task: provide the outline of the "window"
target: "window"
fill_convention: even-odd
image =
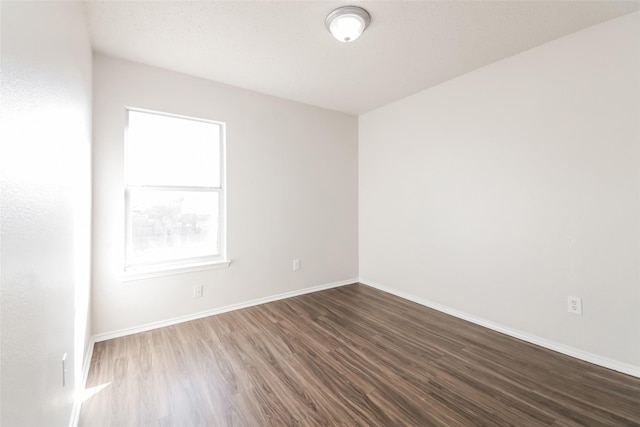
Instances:
[[[178,268],[220,264],[228,265],[225,252],[225,193],[224,146],[225,128],[223,123],[130,109],[127,113],[128,119],[125,148],[125,226],[126,230],[125,271],[136,272],[167,270]]]

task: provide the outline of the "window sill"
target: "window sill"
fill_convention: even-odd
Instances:
[[[220,261],[211,261],[180,266],[157,266],[132,269],[124,272],[121,279],[124,282],[171,275],[200,271],[219,268],[223,268],[227,267],[231,264],[231,260],[222,260]]]

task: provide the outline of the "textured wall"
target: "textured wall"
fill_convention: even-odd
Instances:
[[[640,13],[636,12],[573,34],[483,68],[360,117],[360,178],[359,182],[360,272],[361,277],[500,325],[631,366],[640,367],[640,243]],[[567,314],[568,295],[583,297],[584,316]]]
[[[1,6],[2,22],[2,128],[0,161],[2,178],[1,209],[1,314],[2,348],[1,365],[2,411],[0,424],[4,426],[61,426],[69,423],[75,388],[85,346],[89,289],[90,177],[91,61],[84,6],[81,2],[3,2]],[[63,353],[68,353],[67,386],[62,388],[61,360]]]
[[[106,333],[287,292],[349,279],[357,278],[357,119],[353,116],[321,109],[181,74],[96,54],[94,61],[94,124],[93,323],[93,334]],[[230,267],[123,282],[124,218],[123,149],[126,106],[225,122],[227,135],[228,227],[228,256],[232,261]],[[193,286],[204,285],[204,297],[193,299]],[[300,258],[302,269],[292,272],[292,261]]]

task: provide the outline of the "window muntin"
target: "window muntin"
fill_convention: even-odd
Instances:
[[[225,257],[224,226],[224,124],[215,122],[136,110],[128,110],[128,120],[125,155],[125,194],[126,228],[125,271],[154,268],[181,267],[208,262],[224,261]]]

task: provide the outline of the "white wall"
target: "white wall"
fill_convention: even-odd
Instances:
[[[1,378],[2,400],[0,424],[4,426],[61,426],[69,423],[76,385],[79,381],[87,331],[90,273],[90,205],[91,50],[88,39],[84,4],[77,2],[3,2],[1,6],[2,21],[2,112],[0,168],[2,178],[1,209],[1,327],[2,335]],[[61,360],[63,353],[68,353],[67,386],[62,388]]]
[[[637,12],[576,33],[483,68],[359,117],[359,227],[360,274],[364,282],[377,283],[508,328],[623,364],[640,368],[640,13]],[[584,316],[567,314],[568,295],[583,297]]]
[[[358,273],[357,234],[357,118],[192,77],[96,54],[94,58],[94,132],[93,321],[93,334],[103,334],[305,288],[356,278]],[[127,282],[122,281],[124,237],[123,188],[123,141],[125,121],[125,106],[135,107],[227,122],[228,216],[228,255],[232,262],[230,267]],[[195,284],[204,284],[204,298],[192,298]],[[300,258],[302,267],[298,272],[291,271],[293,258]]]

